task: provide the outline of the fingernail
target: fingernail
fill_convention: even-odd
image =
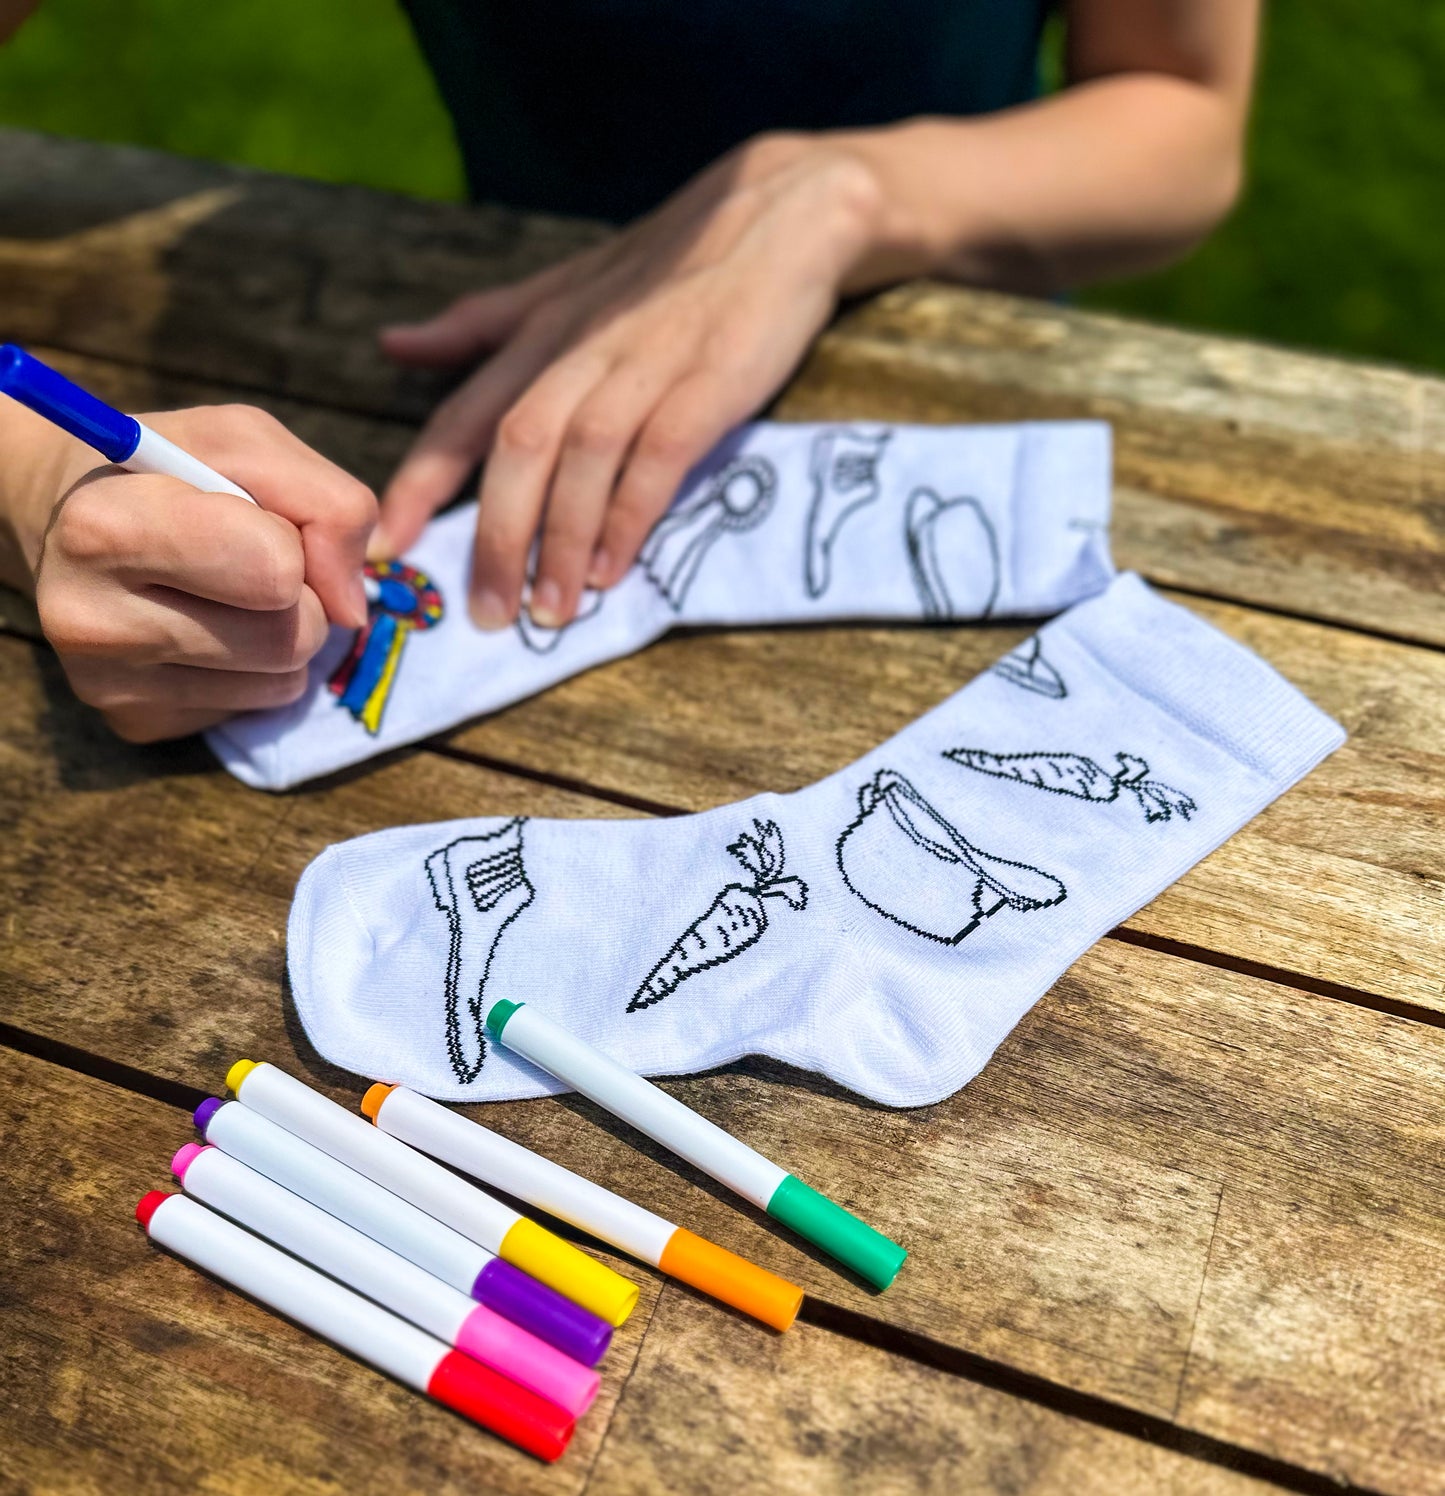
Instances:
[[[368,620],[369,612],[369,603],[363,579],[358,575],[353,581],[350,589],[351,595],[353,620],[356,627],[360,628],[365,626]]]
[[[559,627],[562,622],[560,611],[561,590],[558,584],[550,578],[544,578],[534,585],[528,611],[533,621],[542,627],[551,628]]]
[[[469,610],[472,621],[478,628],[488,631],[497,631],[507,627],[512,622],[512,616],[499,595],[489,590],[483,590],[470,597]]]
[[[611,570],[611,558],[605,550],[598,549],[592,557],[586,579],[586,584],[590,587],[597,588],[603,586]]]

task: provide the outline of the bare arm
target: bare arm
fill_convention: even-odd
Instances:
[[[536,621],[553,627],[573,617],[583,588],[615,585],[689,469],[726,431],[777,392],[842,296],[926,272],[986,285],[1044,293],[1157,265],[1191,247],[1225,214],[1239,189],[1259,0],[1068,0],[1068,86],[1056,96],[975,119],[917,119],[878,129],[764,136],[741,145],[612,241],[525,281],[465,298],[425,325],[388,330],[384,345],[397,360],[426,365],[486,360],[439,409],[387,488],[376,546],[381,553],[404,550],[480,459],[485,459],[470,605],[479,626],[501,628],[515,616],[523,595],[527,554],[540,529],[542,544],[529,606]]]
[[[850,274],[848,289],[864,289],[925,271],[995,287],[1045,293],[1156,267],[1194,246],[1230,208],[1239,189],[1257,30],[1258,0],[1072,0],[1068,7],[1067,88],[1048,98],[977,119],[909,121],[889,129],[833,136],[871,165],[885,202],[873,243]]]

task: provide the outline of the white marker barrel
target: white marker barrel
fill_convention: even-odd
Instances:
[[[597,1365],[610,1343],[611,1326],[403,1199],[247,1106],[209,1099],[196,1112],[196,1125],[209,1143],[371,1238],[429,1273],[588,1366]]]
[[[494,1254],[249,1107],[233,1102],[218,1106],[205,1118],[202,1130],[207,1142],[372,1238],[459,1291],[471,1295],[479,1275],[496,1259]]]
[[[906,1250],[842,1206],[780,1168],[641,1077],[574,1036],[527,1005],[503,998],[491,1004],[485,1025],[495,1039],[584,1094],[712,1176],[829,1253],[880,1289],[891,1285],[906,1258]]]
[[[189,1195],[319,1269],[425,1331],[558,1405],[573,1417],[579,1417],[595,1399],[599,1376],[463,1293],[219,1149],[190,1143],[178,1151],[171,1167]]]
[[[475,1361],[188,1198],[152,1191],[139,1202],[135,1214],[153,1240],[384,1372],[443,1403],[544,1459],[557,1459],[571,1438],[574,1421],[562,1409]]]
[[[525,1201],[653,1265],[658,1265],[677,1225],[502,1136],[404,1087],[388,1089],[378,1086],[368,1092],[363,1107],[379,1129],[519,1199]]]
[[[618,1274],[420,1154],[270,1064],[242,1060],[231,1068],[226,1081],[238,1100],[430,1214],[614,1326],[622,1324],[635,1306],[639,1290]]]
[[[529,1005],[498,1001],[487,1014],[487,1027],[504,1045],[593,1100],[765,1210],[788,1173],[637,1074],[577,1038]]]
[[[378,1084],[368,1091],[361,1106],[378,1127],[469,1174],[541,1208],[660,1268],[664,1272],[780,1330],[791,1327],[804,1299],[802,1290],[788,1281],[582,1177],[504,1137],[410,1090]]]

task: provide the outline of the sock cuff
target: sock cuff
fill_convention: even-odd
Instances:
[[[1267,663],[1185,608],[1159,597],[1133,572],[1119,576],[1104,594],[1079,605],[1044,631],[1061,630],[1085,650],[1125,688],[1146,699],[1196,736],[1216,746],[1273,785],[1288,785],[1304,775],[1345,740],[1345,731]]]

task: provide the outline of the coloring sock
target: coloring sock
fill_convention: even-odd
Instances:
[[[363,632],[338,630],[312,663],[310,689],[291,707],[234,718],[207,736],[226,768],[254,787],[287,788],[513,703],[596,664],[631,653],[678,624],[734,626],[847,619],[933,620],[1047,616],[1103,588],[1113,574],[1107,542],[1110,495],[1109,430],[1097,422],[1063,422],[998,426],[889,428],[760,423],[740,429],[695,470],[645,542],[636,565],[613,590],[585,595],[578,616],[562,630],[540,629],[524,613],[516,626],[497,634],[475,630],[464,609],[476,504],[460,506],[433,522],[407,560],[369,567],[373,617]]]
[[[302,875],[289,922],[289,966],[299,1016],[320,1053],[349,1070],[448,1099],[504,1099],[554,1092],[558,1084],[483,1035],[484,1013],[500,997],[527,1001],[642,1074],[687,1073],[757,1053],[817,1072],[885,1104],[936,1102],[973,1077],[1024,1013],[1078,956],[1228,837],[1340,744],[1343,732],[1260,659],[1128,574],[1047,626],[996,666],[854,765],[794,794],[770,794],[688,817],[627,822],[489,818],[387,830],[328,848]]]

